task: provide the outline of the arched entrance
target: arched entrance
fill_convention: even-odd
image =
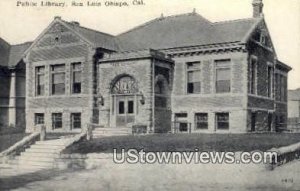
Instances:
[[[137,100],[138,88],[136,80],[132,77],[128,75],[124,75],[122,76],[117,78],[112,85],[111,89],[112,101],[111,109],[112,118],[112,123],[116,127],[125,127],[135,122],[135,118],[137,114]]]

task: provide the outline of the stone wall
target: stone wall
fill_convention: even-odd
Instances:
[[[111,95],[111,89],[113,85],[120,77],[125,76],[131,76],[136,80],[138,88],[139,95],[135,96],[137,107],[135,115],[135,123],[139,123],[146,124],[150,128],[152,121],[152,83],[152,72],[151,59],[136,59],[138,60],[122,61],[114,61],[106,63],[100,63],[99,68],[99,74],[100,78],[99,83],[99,87],[101,96],[103,96],[104,102],[102,106],[100,106],[100,117],[99,115],[100,124],[110,127],[115,127],[115,112],[112,111],[113,103]],[[144,97],[144,105],[139,101],[142,99],[140,92]]]
[[[229,113],[229,130],[219,130],[218,132],[223,133],[234,132],[238,133],[242,132],[246,132],[246,124],[247,114],[246,110],[247,104],[247,78],[245,77],[247,73],[247,53],[241,52],[233,52],[227,53],[210,54],[187,57],[175,57],[174,88],[173,86],[172,101],[172,106],[173,120],[176,113],[188,113],[188,120],[191,124],[192,132],[216,132],[216,127],[215,114],[219,112],[224,112]],[[231,59],[231,93],[215,93],[215,60],[220,60],[223,59]],[[186,87],[187,80],[186,71],[186,62],[201,61],[201,73],[202,77],[201,94],[186,94]],[[208,113],[208,130],[195,130],[195,113]]]
[[[44,113],[44,119],[47,130],[52,132],[52,121],[51,114],[57,112],[62,113],[63,127],[62,129],[57,129],[56,131],[71,131],[71,113],[81,113],[81,127],[85,127],[90,120],[92,110],[93,100],[93,81],[92,83],[94,59],[95,50],[73,33],[61,25],[49,29],[35,44],[26,59],[26,87],[27,91],[26,98],[26,131],[34,131],[35,125],[34,117],[35,113]],[[56,64],[65,64],[65,94],[61,95],[51,95],[51,66]],[[77,94],[72,94],[72,83],[71,64],[76,62],[81,62],[81,69],[82,73],[81,78],[81,93]],[[45,74],[44,78],[45,92],[43,96],[37,96],[35,86],[36,82],[35,77],[35,71],[37,66],[45,66]],[[58,34],[56,30],[61,30]],[[60,38],[57,41],[56,38]]]

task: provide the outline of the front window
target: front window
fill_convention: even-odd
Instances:
[[[194,94],[201,93],[201,66],[200,62],[191,62],[187,63],[187,93],[190,94]]]
[[[231,70],[230,65],[231,61],[229,60],[217,60],[216,63],[216,93],[227,93],[231,91]]]
[[[44,95],[44,91],[45,87],[44,82],[45,71],[45,67],[43,66],[38,66],[40,67],[36,67],[36,94],[37,96],[41,96]]]
[[[80,129],[81,127],[81,113],[71,113],[71,119],[72,125],[72,129]]]
[[[249,93],[252,94],[256,94],[256,90],[257,90],[256,86],[257,78],[257,59],[255,58],[251,58],[250,60],[250,64],[249,71],[250,69],[249,75],[250,73],[249,78],[249,82],[250,80],[249,87]]]
[[[51,69],[52,79],[52,95],[61,95],[65,94],[65,65],[63,64],[59,65],[53,65]]]
[[[229,113],[217,113],[216,116],[216,123],[217,129],[222,130],[228,130],[229,128]]]
[[[287,99],[287,80],[285,76],[281,74],[277,73],[275,77],[276,77],[276,85],[277,91],[276,91],[278,95],[277,96],[277,100],[280,101],[285,102]]]
[[[208,129],[208,114],[206,113],[196,113],[195,116],[195,125],[196,129]]]
[[[58,129],[62,128],[62,113],[53,113],[52,116],[52,128],[54,129]]]
[[[36,113],[35,116],[35,123],[36,125],[43,124],[44,124],[44,114],[42,113]]]
[[[273,82],[273,68],[269,66],[268,67],[268,74],[267,72],[268,76],[268,97],[272,97],[272,93],[273,89],[272,87],[273,85],[272,80]]]
[[[82,82],[81,75],[82,77],[81,72],[82,74],[81,67],[81,63],[72,63],[72,93],[75,94],[81,93],[81,80]]]

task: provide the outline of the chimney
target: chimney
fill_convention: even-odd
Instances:
[[[253,6],[253,17],[256,18],[263,17],[263,5],[264,7],[262,0],[253,0],[252,4]]]
[[[55,16],[54,19],[60,20],[62,18],[59,16]]]

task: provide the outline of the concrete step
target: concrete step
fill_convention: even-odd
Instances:
[[[54,165],[55,164],[51,161],[52,162],[48,161],[36,161],[28,160],[20,159],[18,164],[20,165],[18,166],[33,166],[44,167],[48,167],[52,168]]]
[[[28,164],[24,165],[25,164],[19,164],[17,167],[18,169],[23,171],[30,172],[35,172],[40,170],[53,169],[53,166],[46,166],[32,165]]]
[[[66,141],[38,141],[34,144],[37,145],[43,145],[48,146],[49,145],[60,146],[64,146],[66,143]]]
[[[46,148],[29,148],[25,150],[25,152],[29,152],[44,153],[55,153],[59,154],[61,150],[61,149]]]
[[[93,134],[130,134],[132,133],[124,132],[93,132]]]
[[[114,132],[123,131],[121,132],[125,131],[128,132],[132,132],[132,129],[130,128],[96,128],[92,131],[101,131],[110,132]]]
[[[93,133],[110,133],[114,134],[119,133],[130,133],[131,135],[131,132],[123,130],[108,131],[104,130],[96,130],[98,131],[93,131]]]
[[[38,152],[26,151],[28,152],[23,152],[22,151],[21,156],[25,156],[40,157],[54,157],[52,158],[56,157],[59,157],[59,154],[57,153],[44,153]]]
[[[130,134],[99,134],[97,135],[93,135],[94,138],[108,137],[115,136],[127,136]]]
[[[20,157],[19,160],[34,161],[49,162],[54,162],[55,158],[54,160],[55,157],[48,157],[42,156],[44,157],[39,156],[39,157],[27,155],[24,155]]]
[[[37,148],[52,149],[63,149],[64,147],[64,145],[49,145],[51,144],[47,145],[35,144],[36,145],[33,145],[29,148]]]

